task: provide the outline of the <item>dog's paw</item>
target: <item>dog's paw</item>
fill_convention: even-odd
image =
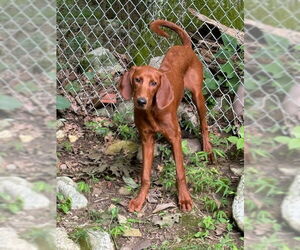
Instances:
[[[137,212],[141,211],[143,204],[145,199],[137,198],[133,199],[129,202],[128,208],[129,212]]]
[[[179,192],[179,198],[178,196],[179,201],[179,205],[181,210],[184,212],[188,212],[192,210],[193,204],[192,200],[188,191],[183,191],[185,192]]]

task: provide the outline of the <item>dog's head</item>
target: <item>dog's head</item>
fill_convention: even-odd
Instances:
[[[146,110],[155,105],[160,109],[164,108],[170,104],[174,98],[173,91],[171,87],[170,83],[165,73],[163,73],[157,69],[149,66],[134,66],[127,72],[121,77],[119,88],[120,92],[124,99],[128,100],[133,98],[135,108]]]

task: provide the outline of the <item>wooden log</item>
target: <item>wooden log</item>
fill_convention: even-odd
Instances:
[[[263,31],[263,32],[271,34],[285,38],[291,42],[293,44],[299,44],[300,42],[300,32],[299,32],[293,30],[280,28],[274,27],[273,26],[262,23],[256,20],[245,19],[244,23],[247,25],[249,25],[257,28]]]
[[[219,22],[209,18],[204,15],[199,13],[195,10],[191,8],[188,8],[189,12],[198,18],[200,20],[204,22],[209,23],[219,28],[221,32],[225,33],[237,39],[237,40],[239,44],[243,44],[244,42],[244,32],[236,29],[230,28],[224,25]]]

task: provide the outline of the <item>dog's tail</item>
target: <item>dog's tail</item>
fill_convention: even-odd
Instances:
[[[191,47],[191,40],[189,36],[186,31],[185,32],[182,28],[175,24],[171,22],[164,20],[154,20],[150,25],[150,29],[154,32],[161,36],[163,36],[167,38],[169,37],[169,34],[162,30],[160,27],[161,26],[169,28],[177,33],[180,37],[184,46],[188,46]]]

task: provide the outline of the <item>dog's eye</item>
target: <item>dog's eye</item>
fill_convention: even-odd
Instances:
[[[157,83],[153,81],[154,82],[150,82],[151,87],[152,86],[156,86],[157,84]]]
[[[141,81],[141,79],[139,78],[135,78],[135,82],[140,83]]]

